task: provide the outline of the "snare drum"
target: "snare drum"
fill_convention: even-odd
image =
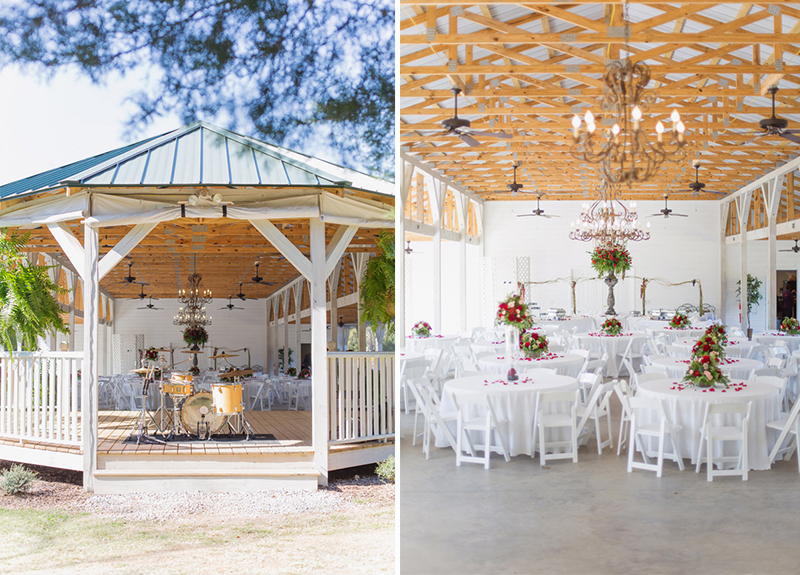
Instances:
[[[173,380],[161,383],[161,392],[173,396],[187,396],[193,394],[193,384],[191,381],[187,382]]]
[[[239,383],[224,384],[222,383],[212,383],[211,385],[213,398],[214,412],[219,415],[233,415],[243,412],[243,384]]]

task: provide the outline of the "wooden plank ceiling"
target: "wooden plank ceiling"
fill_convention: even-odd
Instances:
[[[580,199],[593,196],[598,174],[593,166],[571,157],[571,117],[588,109],[599,115],[603,68],[608,60],[626,57],[622,2],[522,3],[518,2],[462,3],[452,0],[400,0],[400,114],[401,150],[431,166],[466,189],[486,199],[536,199],[535,193],[545,193],[548,199]],[[680,193],[694,178],[691,160],[701,160],[700,179],[710,189],[730,193],[799,153],[800,145],[776,136],[756,138],[759,120],[771,115],[768,86],[779,84],[776,113],[789,121],[789,128],[800,128],[800,7],[797,3],[687,2],[673,4],[634,1],[629,4],[630,58],[650,65],[656,101],[642,123],[655,137],[654,125],[678,108],[687,127],[688,150],[682,158],[668,161],[655,179],[623,191],[628,198],[654,199],[666,192],[676,199],[691,199],[692,193]],[[477,138],[482,145],[471,148],[454,136],[445,136],[440,122],[453,116],[452,84],[465,90],[459,100],[459,116],[471,120],[473,129],[512,133],[512,139]],[[520,165],[517,176],[525,191],[513,197],[507,189],[514,161]],[[694,199],[714,199],[720,196],[702,193]]]
[[[195,268],[202,275],[204,288],[212,290],[215,310],[228,302],[223,299],[239,294],[239,282],[243,282],[242,289],[247,298],[264,298],[299,276],[298,272],[250,223],[229,219],[215,219],[199,220],[186,218],[160,224],[119,264],[101,282],[101,287],[117,298],[138,298],[143,291],[146,297],[176,299],[178,290],[186,287],[187,277]],[[277,220],[273,222],[305,256],[309,258],[309,232],[307,219]],[[50,254],[66,262],[63,252],[46,228],[31,230],[32,236],[26,251]],[[380,230],[361,228],[357,233],[346,252],[376,252],[375,242]],[[131,228],[127,226],[102,228],[100,235],[101,256],[107,254]],[[346,255],[344,268],[340,278],[340,294],[355,292],[355,279],[350,257]],[[123,279],[128,273],[128,262],[133,263],[130,274],[149,285],[126,284]],[[259,276],[265,279],[261,284],[251,283],[256,261],[260,262]],[[83,225],[71,224],[71,231],[83,243]],[[339,226],[326,224],[326,243],[330,241]]]

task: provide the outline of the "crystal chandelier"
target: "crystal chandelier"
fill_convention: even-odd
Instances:
[[[603,124],[614,125],[610,128],[598,130],[595,115],[588,109],[583,118],[576,114],[572,119],[573,141],[571,155],[579,160],[598,164],[603,177],[609,182],[616,184],[641,182],[654,178],[665,159],[680,155],[686,143],[684,137],[685,127],[676,109],[670,116],[671,125],[669,131],[660,119],[654,126],[656,135],[655,142],[642,124],[643,115],[655,101],[654,93],[644,91],[650,81],[650,68],[643,62],[632,63],[629,57],[624,60],[613,61],[606,66],[603,73],[603,83],[604,95],[600,101]],[[628,30],[628,6],[627,1],[624,6],[624,19]],[[626,54],[631,55],[628,40],[630,32],[626,32]]]
[[[188,326],[202,326],[211,325],[212,318],[206,316],[206,311],[205,304],[213,302],[210,289],[201,291],[202,276],[197,273],[191,273],[188,278],[188,290],[184,289],[179,291],[178,299],[179,303],[184,304],[179,310],[173,321],[173,325]]]
[[[642,241],[650,238],[649,221],[645,231],[640,228],[635,203],[631,203],[630,208],[626,208],[619,198],[619,184],[612,183],[605,180],[601,180],[598,199],[591,204],[584,204],[579,220],[570,224],[570,239],[582,241],[593,241],[597,247],[622,247],[629,241]]]

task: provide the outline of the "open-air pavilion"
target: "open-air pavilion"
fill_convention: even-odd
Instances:
[[[69,291],[58,297],[71,328],[70,337],[49,338],[38,353],[16,353],[4,356],[0,392],[0,458],[82,470],[86,489],[102,492],[129,490],[311,488],[326,483],[329,470],[380,461],[394,452],[393,354],[366,350],[366,329],[359,327],[358,292],[368,257],[376,253],[376,236],[393,225],[394,185],[388,182],[198,121],[183,128],[0,187],[0,226],[31,233],[27,250],[31,261],[52,265],[53,279]],[[130,357],[148,347],[168,349],[166,362],[178,364],[190,356],[172,317],[179,313],[178,292],[186,288],[188,275],[201,274],[203,290],[211,290],[209,341],[197,356],[199,370],[228,367],[209,357],[226,351],[238,357],[225,362],[261,371],[263,381],[285,375],[291,366],[299,371],[301,359],[311,359],[311,392],[304,411],[257,410],[248,416],[257,431],[274,435],[271,441],[209,442],[151,444],[126,442],[138,413],[120,406],[100,406],[104,380],[122,369],[132,369]],[[359,330],[359,350],[343,352],[347,327]]]

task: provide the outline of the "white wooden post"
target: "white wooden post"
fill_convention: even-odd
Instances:
[[[468,213],[470,201],[468,197],[460,194],[456,194],[456,203],[459,226],[460,237],[459,254],[459,277],[460,331],[467,331],[467,326],[467,251],[466,251],[468,232]]]
[[[777,298],[777,250],[776,235],[777,217],[780,205],[781,192],[785,179],[785,175],[780,175],[768,180],[762,186],[767,210],[768,226],[768,260],[766,305],[767,311],[767,329],[772,330],[776,329]]]
[[[740,229],[740,295],[741,315],[742,319],[741,326],[742,330],[746,331],[749,327],[749,319],[747,311],[747,229],[749,214],[750,203],[752,198],[752,191],[748,191],[736,198],[737,219],[739,223]]]
[[[430,192],[429,197],[432,211],[434,231],[433,240],[433,285],[434,309],[433,326],[434,330],[443,333],[441,304],[442,300],[442,250],[441,225],[442,211],[446,195],[447,186],[446,182],[441,181],[430,178],[429,183]]]
[[[78,277],[70,271],[66,271],[67,275],[67,282],[69,302],[69,327],[70,333],[68,337],[69,351],[75,351],[75,327],[76,295],[76,290],[78,281]]]
[[[341,259],[334,268],[328,279],[328,289],[330,296],[330,324],[331,328],[330,341],[337,344],[337,351],[338,349],[338,333],[339,329],[338,324],[338,305],[339,279],[341,268]]]
[[[295,306],[295,353],[297,370],[300,370],[302,363],[302,343],[301,334],[302,330],[301,323],[301,312],[303,288],[305,281],[296,281],[293,287],[293,291]]]
[[[359,347],[358,351],[362,352],[366,352],[366,343],[367,335],[366,324],[362,322],[362,312],[360,302],[360,290],[361,282],[365,272],[367,262],[370,254],[362,252],[357,253],[351,253],[354,266],[357,289],[357,299],[358,335]],[[398,325],[396,332],[399,337],[403,337]],[[397,313],[396,307],[396,317],[403,317]],[[396,286],[398,280],[396,275]]]
[[[277,296],[272,299],[272,312],[274,320],[271,324],[271,355],[270,373],[276,375],[278,374],[277,363],[279,345],[278,338],[278,331],[279,299]]]
[[[728,219],[730,215],[730,203],[725,203],[721,206],[720,229],[720,280],[719,284],[720,294],[720,304],[717,316],[725,323],[727,304],[727,300],[726,293],[727,289],[726,272],[726,263],[727,259],[726,254],[727,250],[726,237],[726,231]]]
[[[284,291],[281,296],[282,300],[283,324],[283,339],[282,343],[284,352],[284,364],[283,373],[285,374],[289,368],[289,350],[288,323],[289,297],[288,291]]]
[[[327,377],[326,314],[325,225],[318,219],[311,218],[309,222],[311,263],[312,267],[311,288],[311,344],[312,366],[312,444],[314,451],[314,466],[320,474],[319,485],[328,485],[328,441],[329,423]]]
[[[81,390],[81,405],[84,487],[88,491],[93,491],[97,457],[97,391],[99,371],[98,358],[98,343],[99,279],[99,238],[97,230],[84,223],[83,325],[84,329],[84,342]]]

